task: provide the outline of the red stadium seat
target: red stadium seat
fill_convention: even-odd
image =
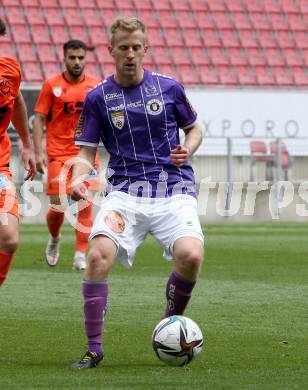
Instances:
[[[189,0],[178,0],[176,1],[170,1],[171,7],[174,11],[183,11],[187,12],[191,11],[190,2]]]
[[[155,14],[151,11],[144,10],[140,10],[139,12],[139,16],[141,20],[145,23],[148,28],[160,28],[160,23],[158,19]]]
[[[257,36],[261,47],[264,48],[275,48],[277,47],[277,43],[273,32],[271,31],[264,30],[260,30],[257,32]]]
[[[295,67],[294,66],[293,71],[295,82],[295,84],[300,87],[307,87],[308,85],[308,72],[307,68],[301,67]]]
[[[51,40],[48,28],[46,26],[40,25],[33,25],[31,26],[31,30],[32,38],[33,42],[38,43],[50,43]]]
[[[177,80],[179,80],[179,74],[177,68],[172,65],[162,64],[160,65],[156,65],[155,70],[155,72],[160,74],[174,78]]]
[[[70,39],[67,27],[61,26],[53,26],[50,30],[52,41],[56,44],[62,44]]]
[[[259,46],[259,44],[257,40],[255,32],[251,30],[241,30],[239,36],[240,42],[242,47],[247,48],[258,48]]]
[[[86,0],[88,1],[82,0],[77,0],[78,8],[80,8],[84,13],[84,10],[92,9],[96,9],[97,7],[96,1],[94,0]]]
[[[250,30],[252,27],[252,25],[249,18],[248,17],[244,12],[236,12],[232,14],[232,16],[233,22],[237,30]]]
[[[30,7],[39,7],[40,5],[39,0],[20,0],[21,5],[25,8]]]
[[[95,78],[99,81],[102,80],[103,76],[103,71],[102,73],[100,65],[89,63],[88,63],[86,67],[86,73],[91,76]]]
[[[214,14],[213,12],[213,17],[215,24],[219,30],[229,29],[228,30],[235,28],[234,27],[233,22],[228,13],[224,12],[215,12]]]
[[[4,7],[11,6],[20,6],[20,4],[19,0],[2,0],[1,5],[6,6]]]
[[[115,8],[113,1],[100,0],[96,0],[97,9],[99,9],[102,13],[106,10],[114,10]]]
[[[190,28],[197,28],[197,22],[192,13],[183,11],[177,11],[175,14],[176,17],[178,21],[179,26],[183,29]]]
[[[231,85],[236,86],[238,83],[238,79],[236,74],[233,68],[229,66],[227,66],[221,65],[223,66],[218,66],[217,69],[219,77],[221,84],[226,85]]]
[[[282,141],[281,146],[281,163],[282,169],[288,169],[290,166],[290,160],[288,151],[286,146]],[[274,161],[276,161],[278,152],[278,142],[276,141],[271,141],[270,144],[270,149],[271,153],[274,157]]]
[[[292,73],[287,68],[281,67],[275,67],[274,72],[278,86],[293,86],[294,84],[294,79]]]
[[[134,5],[132,0],[114,0],[115,4],[115,7],[119,10],[121,10],[121,13],[125,14],[125,11],[128,10],[133,10],[135,6]]]
[[[159,11],[166,10],[170,10],[171,7],[170,4],[169,0],[161,0],[157,1],[152,1],[152,5],[154,10]]]
[[[240,65],[247,65],[248,63],[247,57],[245,52],[243,49],[237,48],[229,48],[228,51],[229,56],[230,60],[230,63],[233,65],[239,66]]]
[[[294,38],[296,43],[296,46],[301,49],[307,49],[308,47],[308,35],[306,32],[302,31],[296,31],[292,34],[294,34]]]
[[[88,8],[90,9],[83,9],[82,12],[85,25],[89,28],[91,28],[95,26],[98,27],[102,27],[104,23],[103,20],[103,18],[99,10]]]
[[[263,2],[261,2],[258,0],[245,0],[244,4],[246,8],[249,12],[260,12],[260,13],[264,12]]]
[[[255,73],[252,68],[244,66],[238,66],[235,68],[239,83],[240,85],[251,86],[253,86],[257,84],[257,81]]]
[[[283,56],[279,50],[277,49],[266,48],[265,50],[264,48],[264,53],[267,60],[268,65],[273,66],[281,66],[285,65],[285,61]]]
[[[306,32],[308,28],[308,24],[305,20],[302,14],[288,14],[288,20],[290,27],[293,31],[302,31]]]
[[[108,63],[113,64],[113,59],[109,53],[107,47],[107,45],[100,45],[98,44],[95,48],[95,54],[97,58],[99,63],[102,64]]]
[[[281,13],[281,8],[278,1],[272,0],[267,0],[265,1],[264,2],[264,8],[266,12],[271,13]]]
[[[58,0],[59,2],[60,8],[73,8],[77,9],[78,4],[77,1],[78,0]]]
[[[34,49],[32,43],[19,43],[18,46],[18,54],[20,61],[20,62],[24,62],[28,61],[29,62],[33,62],[37,61],[37,57]]]
[[[9,6],[5,8],[6,12],[6,17],[9,24],[10,25],[23,24],[24,26],[27,22],[22,8],[14,6]]]
[[[212,1],[208,1],[208,6],[210,10],[215,12],[216,11],[226,11],[226,6],[223,0],[210,0]]]
[[[46,21],[41,9],[40,8],[32,7],[27,7],[26,10],[26,16],[27,20],[30,25],[35,25],[37,24],[42,25],[46,24]]]
[[[220,33],[221,39],[224,47],[240,47],[240,42],[238,37],[235,31],[233,30],[221,30]]]
[[[301,52],[304,62],[304,64],[307,68],[308,66],[308,50],[304,49],[306,50],[302,50]]]
[[[178,22],[175,16],[168,11],[159,11],[157,14],[157,16],[161,26],[164,28],[178,28]]]
[[[103,18],[103,20],[104,26],[108,28],[110,24],[110,22],[116,18],[119,15],[116,9],[100,9],[101,14]]]
[[[99,45],[103,45],[107,46],[109,41],[108,40],[107,31],[104,29],[100,27],[93,26],[93,27],[89,29],[89,38],[91,39],[91,43],[95,46]]]
[[[54,8],[58,7],[58,1],[56,0],[39,0],[40,4],[43,8]]]
[[[108,63],[104,63],[102,66],[102,71],[103,75],[102,79],[105,78],[109,77],[110,75],[114,74],[115,70],[115,68],[114,64]]]
[[[24,81],[31,82],[42,82],[43,80],[43,76],[40,65],[38,62],[24,62],[23,64],[22,62],[22,66],[24,77]]]
[[[247,58],[248,56],[248,61],[251,66],[262,66],[266,65],[266,59],[263,52],[259,49],[251,48],[246,50]]]
[[[285,60],[287,65],[291,67],[296,66],[302,66],[304,65],[304,61],[300,51],[296,49],[286,49],[284,50],[284,54]]]
[[[62,72],[62,70],[58,62],[43,62],[42,65],[44,79],[48,79],[52,77],[53,77],[61,72]]]
[[[190,48],[197,47],[202,47],[203,45],[202,36],[201,38],[200,31],[197,29],[185,29],[184,33],[183,34],[184,44],[187,45],[185,46]]]
[[[179,30],[174,28],[166,28],[164,29],[165,39],[168,47],[184,46],[183,39],[181,35]]]
[[[253,140],[251,141],[250,142],[250,181],[254,181],[256,180],[254,172],[254,168],[256,165],[257,161],[265,162],[268,164],[272,165],[273,157],[269,154],[267,145],[264,141],[258,140]]]
[[[210,58],[207,54],[205,49],[201,47],[195,48],[190,48],[191,56],[192,63],[198,67],[200,65],[208,65],[211,63],[211,59]]]
[[[170,56],[168,52],[165,48],[166,47],[153,47],[152,50],[152,55],[155,62],[157,66],[163,65],[168,64],[166,65],[171,65],[172,63],[172,61]]]
[[[198,25],[200,29],[212,29],[212,30],[216,29],[216,24],[215,26],[214,20],[212,16],[206,13],[201,12],[199,13],[195,13],[195,17]]]
[[[17,58],[17,54],[15,49],[15,45],[12,45],[12,43],[2,42],[1,43],[1,56],[6,57],[8,56],[9,57]]]
[[[12,28],[12,32],[13,40],[17,43],[28,43],[32,42],[32,40],[28,27],[25,25],[18,25],[20,24],[16,25]]]
[[[215,66],[220,65],[228,65],[230,62],[230,60],[227,53],[224,49],[220,48],[209,48],[208,50],[209,56]]]
[[[155,46],[165,46],[166,42],[165,41],[164,36],[161,31],[155,28],[148,28],[147,31],[148,43],[150,47]]]
[[[266,14],[262,13],[250,13],[249,15],[254,29],[263,30],[270,30],[271,28],[271,26],[268,18]]]
[[[219,80],[218,75],[216,70],[217,69],[212,66],[200,66],[199,68],[199,72],[200,78],[202,83],[206,85],[217,85],[219,84]]]
[[[274,86],[276,83],[275,78],[271,69],[270,68],[258,66],[255,69],[257,80],[258,85],[265,86]]]
[[[70,40],[71,39],[77,39],[82,41],[89,46],[91,41],[90,40],[89,36],[85,28],[81,26],[76,26],[72,25],[69,29]]]
[[[173,63],[176,65],[181,65],[185,64],[186,65],[190,65],[191,63],[191,59],[188,52],[186,48],[180,47],[173,47],[171,51],[171,56],[173,59]]]
[[[93,63],[97,64],[98,60],[96,56],[96,51],[94,50],[87,50],[86,58],[86,62],[87,64],[89,63]]]
[[[290,27],[289,26],[288,21],[285,15],[283,14],[272,14],[270,17],[270,21],[271,25],[274,30],[281,30],[288,31]]]
[[[296,44],[296,43],[293,37],[293,34],[288,31],[276,31],[275,33],[276,39],[278,43],[279,47],[284,48],[294,48]]]
[[[207,12],[209,9],[207,2],[203,0],[194,0],[190,2],[191,9],[195,12],[199,13]]]
[[[48,62],[57,62],[62,61],[63,57],[63,53],[59,58],[58,55],[55,51],[55,46],[49,43],[37,43],[35,45],[38,58],[41,63]]]
[[[207,47],[216,47],[220,48],[222,45],[221,41],[215,30],[206,29],[202,31],[203,33],[203,38],[204,46]]]
[[[242,0],[228,0],[226,3],[228,10],[232,12],[244,12],[244,7],[241,1]]]
[[[47,24],[51,26],[64,26],[65,22],[63,17],[58,8],[49,8],[46,10],[44,10],[46,21],[47,19]]]
[[[180,81],[185,85],[196,85],[200,83],[200,79],[199,74],[191,65],[183,65],[179,66],[180,77]]]
[[[142,10],[146,10],[151,11],[153,8],[151,2],[151,0],[132,0],[134,1],[135,9],[139,10],[138,11]]]
[[[78,9],[72,8],[67,8],[63,9],[64,18],[67,26],[83,26],[84,24],[84,23],[82,15]]]
[[[299,0],[300,12],[306,14],[308,14],[308,5],[307,0]]]

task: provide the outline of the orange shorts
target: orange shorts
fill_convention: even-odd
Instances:
[[[12,178],[11,172],[7,168],[2,169],[1,167],[0,172],[0,213],[8,213],[13,215],[19,218],[19,208],[17,196],[15,187],[11,180]]]
[[[70,157],[67,161],[63,160],[54,158],[50,158],[48,162],[48,175],[47,180],[46,191],[47,195],[57,195],[70,194],[70,187],[72,176],[72,161]],[[96,171],[89,175],[89,179],[85,183],[89,189],[98,192],[101,190],[101,186],[100,179]],[[95,168],[98,167],[98,160],[95,163]]]

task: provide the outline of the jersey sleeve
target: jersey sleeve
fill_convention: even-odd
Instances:
[[[197,114],[186,95],[184,88],[181,84],[177,83],[175,87],[175,104],[176,118],[178,127],[183,129],[187,128],[191,126],[195,123],[197,118]]]
[[[37,112],[45,114],[47,116],[52,106],[53,100],[53,92],[50,84],[49,84],[47,80],[43,85],[42,89],[41,90],[37,101],[35,107],[34,111]]]
[[[80,115],[79,120],[75,129],[75,144],[78,146],[84,145],[87,146],[97,147],[99,143],[100,139],[100,130],[102,125],[99,112],[96,105],[88,95],[87,96],[84,103],[83,109]]]

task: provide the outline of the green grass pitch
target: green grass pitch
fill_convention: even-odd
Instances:
[[[150,236],[140,248],[133,269],[128,270],[116,264],[110,278],[110,307],[107,315],[105,337],[105,359],[103,368],[83,371],[73,371],[69,366],[82,355],[86,348],[86,341],[83,331],[81,284],[82,274],[71,269],[74,246],[74,234],[70,226],[64,226],[60,263],[52,270],[44,263],[43,258],[47,237],[46,226],[21,225],[21,245],[16,255],[13,267],[7,281],[0,292],[0,389],[48,389],[167,390],[266,389],[280,390],[308,388],[308,224],[274,224],[251,225],[210,225],[206,227],[207,242],[205,263],[188,310],[185,314],[197,322],[205,334],[205,347],[200,356],[186,368],[173,368],[166,366],[157,359],[151,347],[151,332],[161,318],[165,304],[164,291],[171,264],[161,259],[162,249]]]

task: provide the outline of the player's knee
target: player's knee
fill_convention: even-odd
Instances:
[[[198,248],[188,248],[179,253],[178,256],[178,262],[182,265],[180,266],[187,269],[191,269],[198,270],[202,264],[203,260],[203,251],[202,251]]]
[[[6,253],[14,253],[17,249],[19,244],[19,240],[18,237],[8,236],[5,237],[4,238],[3,236],[1,248],[2,246],[2,251]]]
[[[106,255],[100,251],[96,249],[91,249],[88,254],[87,261],[88,266],[92,271],[101,273],[102,272],[107,272],[109,269],[109,263],[108,259]]]

